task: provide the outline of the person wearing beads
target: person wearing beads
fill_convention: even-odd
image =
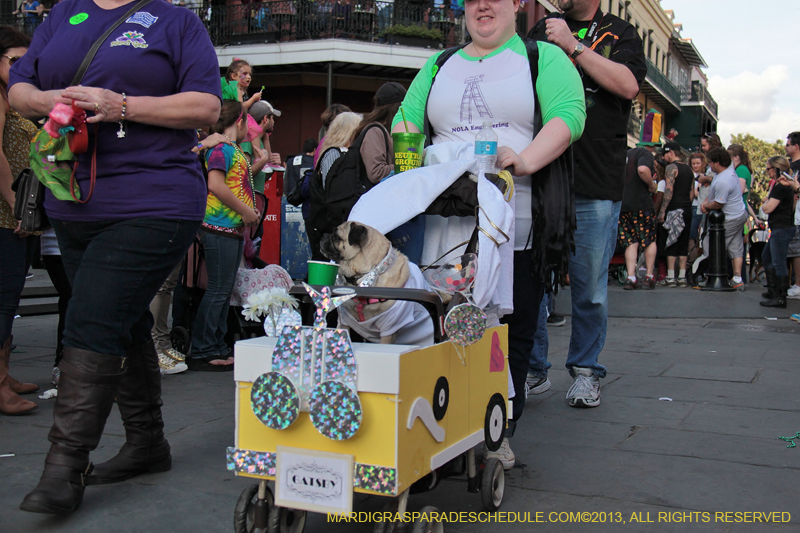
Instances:
[[[27,119],[47,117],[58,102],[86,110],[89,136],[87,153],[79,154],[75,178],[83,201],[94,183],[93,195],[84,203],[57,199],[48,188],[44,204],[55,231],[72,292],[66,316],[60,379],[43,475],[36,488],[23,499],[21,510],[42,513],[69,513],[81,506],[85,486],[119,482],[146,472],[163,472],[171,469],[171,449],[164,435],[160,370],[151,331],[154,322],[148,306],[176,264],[184,257],[202,222],[206,203],[206,183],[193,148],[197,142],[196,129],[212,126],[218,120],[221,104],[218,60],[204,24],[193,12],[166,2],[152,1],[145,8],[132,0],[72,0],[56,4],[35,33],[27,53],[11,67],[8,94],[11,106]],[[93,466],[89,454],[97,447],[115,399],[125,428],[125,443],[117,456]],[[120,20],[121,24],[100,43],[79,85],[70,84],[92,45]]]
[[[247,121],[245,107],[232,95],[232,99],[224,101],[218,122],[211,129],[211,134],[221,134],[228,142],[218,144],[205,153],[208,172],[208,192],[206,214],[199,233],[199,238],[203,246],[208,276],[208,287],[200,303],[192,329],[192,353],[186,360],[189,370],[221,372],[233,370],[233,358],[225,340],[230,297],[243,251],[244,228],[257,225],[260,215],[255,207],[253,175],[259,171],[267,161],[266,154],[255,145],[257,160],[251,165],[239,144],[247,136]],[[223,86],[223,96],[228,98],[229,87]]]

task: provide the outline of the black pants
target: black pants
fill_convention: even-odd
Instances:
[[[63,338],[66,319],[66,314],[72,293],[71,285],[63,264],[61,255],[43,255],[42,260],[46,270],[59,296],[58,303],[58,309],[59,317],[57,329],[57,340],[56,357],[54,365],[57,367],[63,355]]]
[[[72,287],[72,296],[67,311],[63,343],[66,347],[82,349],[102,354],[124,357],[129,347],[150,343],[153,321],[149,305],[166,278],[186,253],[200,226],[200,221],[138,218],[128,220],[97,222],[69,222],[50,219],[56,231],[64,265]]]
[[[514,272],[513,295],[514,313],[501,318],[501,322],[509,326],[509,353],[508,358],[511,375],[515,390],[515,396],[512,401],[513,412],[506,431],[507,438],[513,436],[517,420],[521,417],[525,402],[525,383],[538,322],[538,315],[543,293],[543,285],[539,279],[532,276],[531,271],[530,251],[514,251]]]

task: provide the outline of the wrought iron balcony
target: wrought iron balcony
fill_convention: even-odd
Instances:
[[[213,5],[207,2],[186,1],[186,8],[194,11],[203,22],[215,46],[238,44],[268,43],[333,38],[392,43],[409,41],[402,38],[435,30],[440,34],[434,45],[450,46],[463,42],[463,9],[452,7],[448,0],[446,5],[432,7],[417,0],[396,0],[392,2],[364,0],[273,0],[233,5]],[[27,23],[23,15],[7,15],[0,18],[0,24],[9,25],[31,35],[39,24]],[[391,31],[398,26],[403,26],[396,32]],[[418,40],[419,46],[427,46]]]
[[[680,112],[681,92],[663,73],[648,59],[647,62],[647,73],[645,81],[642,86],[642,92],[651,98],[668,112]]]
[[[709,92],[707,87],[698,81],[693,81],[691,88],[691,96],[689,101],[698,102],[703,104],[714,118],[717,119],[718,105]]]
[[[215,46],[248,43],[264,43],[333,38],[340,38],[376,42],[396,42],[399,32],[391,31],[397,26],[404,26],[405,34],[440,32],[435,45],[449,46],[462,41],[462,29],[463,10],[453,9],[449,6],[431,8],[407,1],[385,2],[373,1],[358,3],[354,0],[349,2],[339,1],[278,0],[236,5],[191,7],[203,21]]]

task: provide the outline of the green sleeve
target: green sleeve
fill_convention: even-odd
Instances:
[[[412,123],[418,127],[420,132],[424,131],[423,123],[424,119],[424,110],[431,87],[434,73],[436,68],[435,62],[441,53],[440,51],[430,57],[425,64],[419,71],[409,88],[405,97],[402,103],[402,107],[407,121]],[[392,129],[397,124],[402,121],[402,116],[399,110],[392,122]]]
[[[571,133],[571,143],[577,141],[583,132],[586,115],[584,92],[583,86],[577,70],[564,52],[556,46],[549,43],[538,42],[539,52],[539,71],[536,87],[536,91],[543,116],[543,125],[557,117],[562,119],[568,127]]]

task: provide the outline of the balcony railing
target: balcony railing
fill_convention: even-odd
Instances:
[[[671,83],[667,77],[648,59],[647,62],[647,76],[654,86],[678,107],[680,106],[681,98],[681,92],[675,85]]]
[[[431,7],[417,3],[412,0],[397,0],[393,2],[345,0],[276,0],[233,5],[213,5],[207,2],[187,0],[187,8],[195,12],[205,25],[214,45],[265,43],[333,38],[340,38],[374,42],[388,42],[393,26],[410,26],[426,30],[438,30],[441,35],[440,43],[446,47],[464,42],[463,9],[455,9],[448,5]],[[23,15],[7,15],[0,18],[0,24],[9,25],[31,35],[38,24],[27,23]],[[392,42],[399,42],[398,34],[393,34]]]
[[[718,107],[716,102],[708,91],[707,87],[698,81],[693,81],[691,89],[691,101],[703,102],[707,108],[715,118],[717,117]]]
[[[387,42],[393,26],[412,26],[426,30],[438,30],[441,35],[440,43],[446,47],[463,41],[462,21],[464,11],[453,9],[449,6],[437,7],[422,6],[405,2],[342,2],[299,0],[277,0],[238,5],[191,7],[203,21],[215,46],[246,43],[263,43],[332,38],[354,39],[364,41]]]

